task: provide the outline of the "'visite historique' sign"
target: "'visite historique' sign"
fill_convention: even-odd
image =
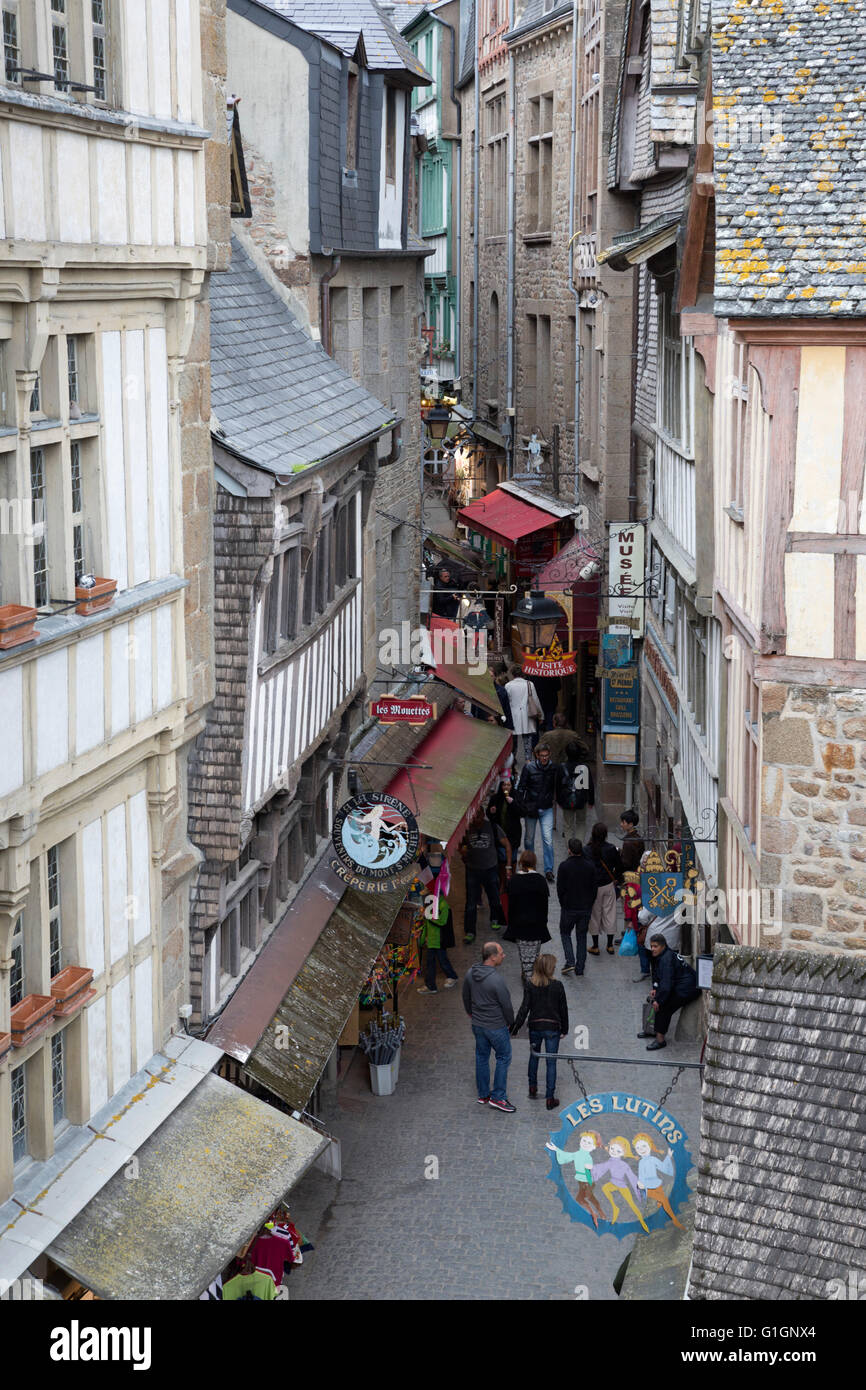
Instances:
[[[385,793],[359,795],[343,804],[336,813],[331,838],[338,858],[330,862],[333,870],[349,885],[367,892],[387,892],[410,882],[413,875],[412,866],[417,856],[419,837],[418,825],[409,808],[399,800]]]
[[[568,1106],[561,1112],[562,1126],[546,1146],[552,1160],[548,1177],[555,1183],[563,1209],[571,1219],[595,1230],[598,1235],[611,1234],[619,1239],[664,1228],[668,1224],[681,1225],[676,1214],[689,1196],[686,1177],[692,1166],[685,1132],[673,1116],[653,1102],[626,1092],[595,1094]]]

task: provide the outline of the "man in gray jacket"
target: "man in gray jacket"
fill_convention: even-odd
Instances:
[[[508,988],[498,970],[506,956],[498,942],[488,942],[483,947],[481,964],[474,964],[465,977],[463,985],[463,1003],[471,1021],[476,1043],[476,1080],[479,1104],[486,1104],[506,1113],[514,1113],[515,1108],[506,1097],[507,1074],[512,1055],[510,1029],[514,1021],[514,1013]],[[490,1052],[492,1048],[496,1060],[493,1088],[490,1087]]]

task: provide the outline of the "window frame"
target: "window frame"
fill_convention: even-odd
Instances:
[[[555,103],[555,91],[551,89],[530,98],[527,103],[528,118],[526,187],[525,192],[527,210],[525,239],[552,236]],[[549,127],[543,118],[549,108]]]
[[[386,185],[397,186],[397,90],[392,84],[386,84],[385,91],[385,108],[384,112],[385,130],[385,179]]]

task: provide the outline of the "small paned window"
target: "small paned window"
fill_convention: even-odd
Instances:
[[[56,1127],[66,1116],[65,1092],[65,1061],[64,1032],[60,1031],[51,1038],[51,1067],[53,1120]]]
[[[28,1138],[26,1092],[25,1067],[21,1066],[11,1072],[11,1100],[13,1160],[17,1161],[28,1153]]]

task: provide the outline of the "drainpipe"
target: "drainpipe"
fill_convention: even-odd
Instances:
[[[506,477],[512,478],[514,463],[514,429],[516,416],[510,412],[514,409],[514,316],[515,276],[515,207],[516,93],[514,48],[509,53],[509,162],[507,187],[507,279],[506,320],[507,348],[507,416],[509,427],[506,432]],[[509,29],[514,25],[514,0],[509,5]]]
[[[332,345],[330,300],[330,283],[339,271],[341,264],[341,256],[335,256],[333,262],[332,267],[320,277],[320,313],[322,342],[326,352],[331,355]]]
[[[452,113],[456,115],[457,138],[452,141],[452,149],[456,147],[457,164],[456,171],[456,187],[459,192],[457,218],[453,219],[453,186],[449,191],[452,201],[449,215],[456,224],[456,263],[457,269],[456,282],[459,287],[462,271],[462,107],[457,97],[456,87],[457,65],[457,37],[454,26],[441,19],[441,24],[450,31],[451,65],[451,78],[450,83],[452,107]],[[453,348],[455,365],[458,377],[462,374],[461,352],[462,340],[461,328],[460,297],[458,293],[455,304]]]
[[[628,519],[631,523],[637,520],[638,500],[637,484],[638,476],[638,440],[633,427],[636,416],[637,360],[638,337],[640,269],[636,266],[633,273],[632,349],[630,424]]]
[[[575,239],[579,233],[575,230],[576,212],[577,99],[578,51],[578,20],[582,10],[579,0],[573,0],[572,29],[571,122],[569,196],[569,274],[568,287],[575,300],[574,389],[574,499],[580,499],[580,386],[581,361],[580,322],[580,297],[575,281]]]
[[[479,282],[480,262],[480,213],[479,200],[480,178],[480,75],[478,62],[480,38],[480,4],[476,1],[475,9],[474,60],[474,115],[475,119],[473,196],[474,218],[474,242],[473,257],[474,279],[473,308],[473,417],[478,418],[478,358],[480,286]]]

